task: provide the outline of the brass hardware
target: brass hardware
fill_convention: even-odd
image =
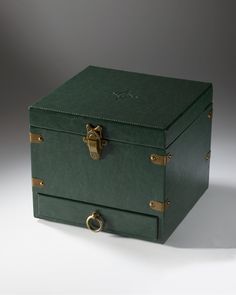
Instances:
[[[205,160],[209,160],[211,155],[211,151],[209,151],[205,156]]]
[[[86,220],[86,224],[87,228],[94,232],[98,232],[102,230],[104,225],[104,221],[100,214],[98,212],[94,212],[89,216],[88,216]],[[94,221],[95,222],[99,225],[98,226],[94,225]]]
[[[42,188],[44,185],[44,181],[40,179],[34,178],[32,178],[32,186],[34,187],[38,187]]]
[[[172,156],[171,154],[164,155],[152,154],[150,155],[150,159],[153,164],[165,166],[170,160]]]
[[[102,138],[102,127],[98,125],[98,126],[94,128],[89,124],[86,125],[87,132],[87,136],[85,137],[83,137],[83,141],[87,144],[91,158],[94,160],[99,160],[101,156],[102,149],[107,143],[107,141],[103,139]]]
[[[212,110],[208,112],[208,119],[212,119],[213,114]]]
[[[44,140],[42,136],[42,135],[39,134],[29,133],[30,141],[32,143],[42,143]]]
[[[164,212],[166,208],[167,209],[170,205],[170,201],[163,202],[151,200],[149,203],[150,208],[157,211],[162,212]]]

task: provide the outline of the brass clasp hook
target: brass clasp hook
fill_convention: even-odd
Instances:
[[[91,158],[94,160],[99,160],[101,156],[101,153],[104,145],[105,146],[107,143],[107,141],[103,139],[102,138],[102,127],[98,125],[99,126],[93,127],[89,124],[86,125],[87,132],[87,136],[85,137],[83,137],[83,141],[87,144]]]

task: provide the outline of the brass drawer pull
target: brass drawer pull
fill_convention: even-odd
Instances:
[[[94,212],[89,216],[87,217],[86,222],[87,228],[94,232],[98,232],[102,230],[104,225],[104,221],[100,214],[98,212]]]

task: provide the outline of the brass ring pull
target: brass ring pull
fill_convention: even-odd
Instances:
[[[94,212],[89,216],[87,217],[86,222],[87,228],[94,232],[99,232],[103,229],[104,223],[104,222],[101,216],[98,212]]]

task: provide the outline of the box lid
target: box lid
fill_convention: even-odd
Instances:
[[[84,70],[48,95],[37,102],[30,107],[30,122],[32,126],[75,133],[85,135],[86,131],[85,125],[89,123],[93,125],[101,125],[103,128],[103,136],[108,139],[163,148],[167,147],[180,134],[187,128],[212,101],[212,84],[203,82],[194,81],[143,74],[125,71],[89,66]]]

